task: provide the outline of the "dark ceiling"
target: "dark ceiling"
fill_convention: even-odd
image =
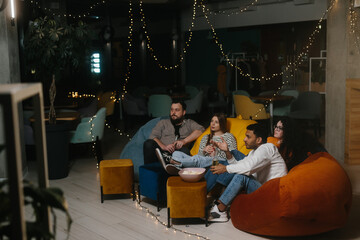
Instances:
[[[191,7],[193,3],[193,0],[168,0],[164,3],[153,3],[156,2],[161,2],[161,0],[143,0],[143,8],[146,13],[146,15],[157,19],[162,18],[162,19],[170,17],[177,13],[179,11]],[[90,11],[92,16],[96,16],[103,17],[109,15],[112,17],[127,17],[129,9],[129,0],[108,0],[105,4],[101,4],[95,7]],[[92,0],[66,0],[66,4],[67,12],[73,14],[80,14],[90,7],[95,2]],[[132,1],[135,9],[138,6],[139,2],[137,1]]]

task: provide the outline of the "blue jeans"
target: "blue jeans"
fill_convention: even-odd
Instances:
[[[230,183],[235,174],[231,174],[227,172],[224,173],[219,175],[220,174],[214,174],[210,171],[207,171],[206,175],[205,173],[205,177],[207,184],[207,192],[210,192],[216,184],[217,183],[218,183],[224,186],[228,186]],[[244,154],[237,150],[232,150],[231,152],[235,159],[238,160],[242,160],[245,156]],[[224,165],[228,165],[228,162],[226,161],[220,161],[220,163]]]
[[[240,174],[235,174],[232,179],[230,183],[227,186],[225,190],[219,199],[224,205],[229,205],[238,194],[240,191],[245,190],[247,194],[251,193],[258,189],[261,185],[261,183],[256,180],[253,176],[248,176]]]
[[[208,156],[204,156],[198,155],[190,156],[184,153],[179,151],[175,151],[172,155],[172,159],[176,161],[181,163],[180,167],[201,167],[205,168],[211,166],[212,164],[213,157]]]

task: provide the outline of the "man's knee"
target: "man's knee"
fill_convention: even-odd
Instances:
[[[156,146],[156,142],[152,139],[147,139],[144,143],[144,149],[154,148]]]

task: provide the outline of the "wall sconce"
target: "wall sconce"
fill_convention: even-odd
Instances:
[[[11,25],[14,26],[15,26],[15,8],[14,1],[16,0],[10,0],[11,14]]]

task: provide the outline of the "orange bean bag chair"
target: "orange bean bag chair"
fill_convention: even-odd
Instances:
[[[233,225],[240,230],[255,234],[270,236],[301,236],[317,234],[342,227],[345,223],[348,217],[350,210],[352,198],[352,190],[350,181],[344,170],[330,154],[324,152],[320,152],[310,156],[302,163],[294,167],[286,176],[268,181],[257,190],[250,194],[239,194],[234,200],[231,205],[230,212]]]

